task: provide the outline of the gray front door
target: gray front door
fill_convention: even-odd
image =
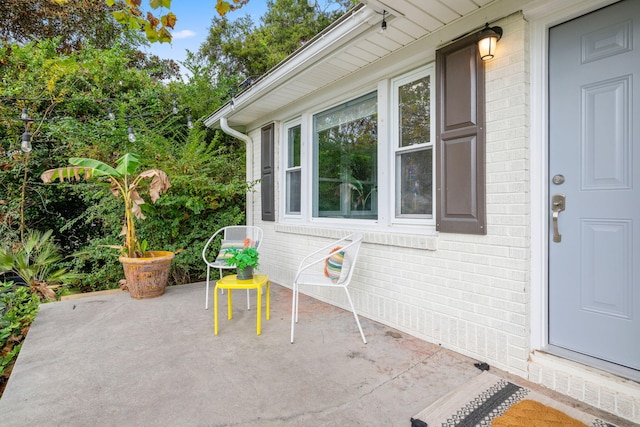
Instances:
[[[624,0],[615,4],[554,27],[549,31],[549,206],[549,344],[560,349],[589,356],[640,371],[640,0]]]

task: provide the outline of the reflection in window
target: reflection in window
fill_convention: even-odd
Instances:
[[[314,217],[331,217],[377,219],[377,96],[374,92],[359,98],[348,102],[314,116]]]

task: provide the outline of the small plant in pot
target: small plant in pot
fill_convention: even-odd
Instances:
[[[152,179],[147,189],[151,200],[154,204],[159,197],[169,189],[171,185],[165,172],[157,169],[150,169],[134,175],[140,163],[138,154],[128,153],[117,160],[115,168],[98,160],[86,158],[69,158],[70,166],[47,170],[40,176],[43,182],[50,183],[56,180],[63,181],[79,181],[82,177],[86,180],[94,178],[105,178],[110,184],[110,190],[113,195],[124,200],[124,222],[121,234],[124,238],[123,245],[114,247],[121,250],[120,261],[124,268],[127,287],[132,298],[148,298],[162,295],[167,284],[169,269],[174,253],[166,251],[146,251],[146,241],[140,242],[136,234],[134,218],[145,219],[140,206],[145,203],[139,192],[143,180]]]
[[[231,248],[227,250],[227,257],[225,260],[226,265],[232,266],[236,266],[238,278],[240,280],[249,280],[253,278],[253,270],[259,266],[259,255],[256,247],[247,247],[241,248]]]

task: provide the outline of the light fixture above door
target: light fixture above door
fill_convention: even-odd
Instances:
[[[480,31],[478,41],[478,47],[481,58],[484,61],[490,60],[494,58],[496,49],[497,42],[502,38],[503,32],[502,28],[498,26],[493,27],[489,27],[488,22],[485,26],[485,28]]]

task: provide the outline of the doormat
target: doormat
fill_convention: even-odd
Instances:
[[[411,419],[411,427],[495,427],[534,426],[538,427],[565,426],[616,427],[616,426],[529,389],[519,386],[486,371],[436,401]]]

